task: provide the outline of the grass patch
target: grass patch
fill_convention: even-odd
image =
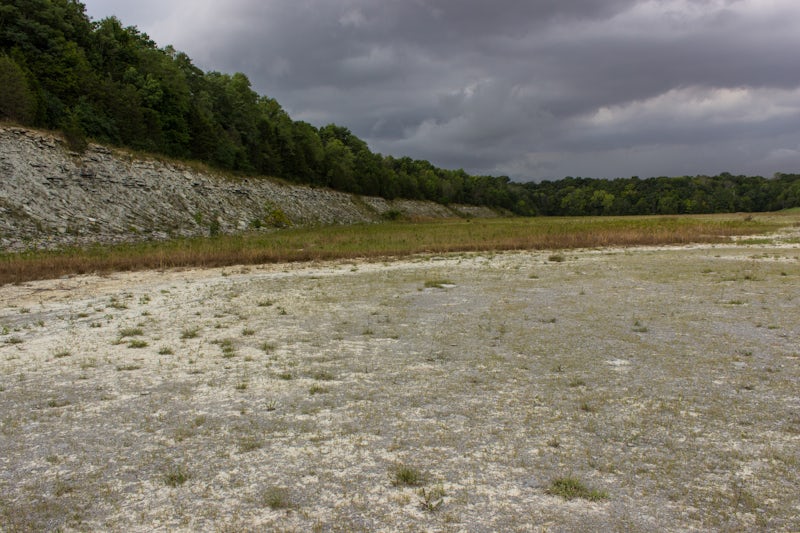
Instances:
[[[199,330],[198,328],[192,328],[188,329],[184,329],[181,333],[180,338],[183,339],[190,339],[197,338],[199,333],[198,334]]]
[[[439,289],[444,288],[449,285],[455,285],[452,281],[444,279],[437,279],[435,280],[427,280],[423,283],[425,288],[437,288]]]
[[[170,465],[163,476],[163,482],[168,486],[174,488],[179,487],[189,480],[190,476],[187,468],[183,465]]]
[[[233,339],[228,338],[226,339],[218,340],[212,342],[219,345],[221,349],[223,358],[231,358],[236,356],[236,347]]]
[[[390,475],[393,486],[417,486],[422,484],[425,480],[424,474],[416,468],[411,466],[398,464],[393,467],[390,471]]]
[[[246,453],[254,451],[259,449],[264,446],[264,442],[256,436],[251,435],[247,435],[240,438],[238,442],[238,448],[241,453]]]
[[[494,250],[570,249],[609,246],[656,245],[723,241],[733,235],[750,235],[774,231],[793,220],[747,220],[735,215],[596,217],[556,217],[477,219],[468,221],[455,219],[429,222],[396,222],[381,224],[293,228],[267,233],[257,232],[233,235],[107,246],[0,254],[0,285],[40,279],[50,279],[72,274],[186,267],[206,267],[334,259],[375,258],[406,256],[415,254]],[[112,300],[110,308],[126,308],[125,304]]]
[[[600,501],[608,498],[608,494],[604,491],[590,488],[577,478],[570,476],[554,479],[546,491],[547,494],[559,496],[567,500],[572,500],[578,498],[585,499],[591,501]]]
[[[290,491],[284,487],[268,487],[263,492],[261,496],[261,501],[263,505],[268,507],[273,510],[290,509],[296,506],[291,497]]]

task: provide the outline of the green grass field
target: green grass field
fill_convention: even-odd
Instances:
[[[765,215],[757,217],[734,214],[708,216],[521,218],[454,220],[418,222],[389,222],[380,224],[294,228],[266,233],[258,232],[212,237],[49,251],[0,254],[0,283],[4,284],[86,273],[186,267],[212,267],[229,265],[340,259],[401,257],[421,253],[445,253],[449,252],[588,248],[608,246],[658,245],[721,241],[736,235],[762,234],[797,221],[797,215]]]

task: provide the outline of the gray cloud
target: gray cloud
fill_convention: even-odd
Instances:
[[[378,152],[429,159],[437,165],[479,173],[506,174],[521,180],[580,175],[602,177],[734,172],[763,174],[800,169],[800,28],[800,7],[795,0],[575,0],[568,2],[515,0],[235,0],[223,3],[209,0],[167,0],[130,3],[119,0],[87,0],[87,11],[96,19],[113,14],[144,31],[162,45],[171,44],[188,53],[202,69],[247,73],[257,91],[275,97],[294,118],[321,125],[331,122],[347,126]]]

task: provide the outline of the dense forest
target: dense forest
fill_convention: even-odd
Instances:
[[[538,183],[514,183],[507,177],[469,175],[462,170],[440,169],[427,161],[372,153],[367,144],[344,126],[332,124],[318,128],[306,122],[292,120],[276,100],[256,93],[246,75],[201,71],[186,54],[167,46],[161,49],[145,34],[113,17],[95,21],[86,16],[84,4],[76,0],[0,0],[0,119],[36,127],[61,130],[73,149],[81,150],[89,139],[102,143],[204,162],[217,168],[253,175],[276,176],[290,181],[385,198],[427,199],[442,203],[467,203],[502,208],[524,215],[605,215],[700,213],[777,210],[800,205],[800,175],[784,174],[771,179],[730,175],[614,180],[574,178]]]

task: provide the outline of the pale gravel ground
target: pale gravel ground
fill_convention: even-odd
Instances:
[[[567,252],[565,262],[548,261],[549,253],[470,254],[377,263],[329,263],[87,276],[0,288],[0,470],[0,531],[592,531],[800,531],[800,246],[779,247],[720,246]],[[609,495],[604,501],[566,500],[545,493],[551,479],[570,474]],[[444,490],[444,501],[436,511],[424,510],[419,487],[393,486],[391,470],[398,465],[412,466],[426,475],[422,488]],[[164,477],[179,466],[190,476],[182,486],[169,487]],[[125,328],[141,328],[141,334],[120,339]],[[425,281],[448,281],[442,288],[425,288]],[[270,504],[276,493],[286,506],[274,510]],[[128,347],[132,338],[147,342],[146,348]],[[232,356],[224,357],[224,340],[234,348]]]

